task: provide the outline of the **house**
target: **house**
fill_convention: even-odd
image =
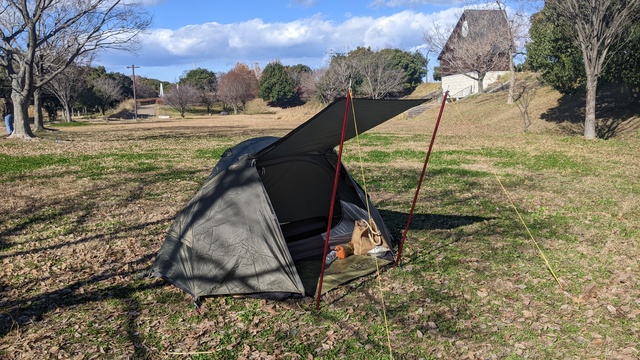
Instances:
[[[461,98],[479,92],[496,81],[498,77],[509,72],[509,67],[511,59],[510,53],[509,26],[505,13],[501,10],[465,10],[456,25],[438,57],[442,74],[442,91],[449,91],[450,98]]]

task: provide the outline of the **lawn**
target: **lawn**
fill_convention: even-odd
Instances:
[[[110,121],[70,127],[51,126],[34,142],[0,139],[0,358],[40,359],[49,358],[336,359],[454,359],[631,359],[640,358],[640,180],[640,134],[635,125],[607,140],[585,141],[563,122],[541,120],[559,98],[553,91],[541,91],[530,110],[535,120],[528,133],[523,133],[517,107],[507,105],[503,93],[478,96],[447,105],[399,268],[388,268],[330,291],[322,300],[321,310],[314,310],[311,298],[277,302],[225,297],[207,298],[200,314],[194,310],[192,299],[180,290],[146,274],[176,214],[198,190],[224,150],[242,140],[261,135],[282,136],[309,117],[308,110],[292,109],[257,115],[235,115],[147,121]],[[345,165],[360,183],[363,167],[367,189],[395,236],[401,237],[438,111],[435,107],[414,118],[399,117],[345,144]]]

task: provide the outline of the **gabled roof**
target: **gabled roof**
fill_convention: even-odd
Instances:
[[[506,20],[503,10],[482,10],[466,9],[463,13],[450,35],[447,41],[438,57],[438,61],[442,59],[442,54],[452,48],[451,43],[458,40],[462,34],[464,24],[466,21],[468,34],[467,37],[469,41],[477,41],[487,35],[484,29],[491,28],[507,27],[509,25]]]

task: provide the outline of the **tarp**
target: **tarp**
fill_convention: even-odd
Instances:
[[[346,98],[335,102],[273,144],[265,148],[256,155],[257,159],[266,160],[286,156],[315,152],[323,152],[338,146],[340,142],[346,104]],[[424,103],[424,99],[411,100],[365,99],[353,99],[353,109],[348,109],[348,120],[345,137],[346,141],[356,136],[356,131],[354,119],[355,112],[358,133],[362,133],[390,119],[411,108]]]

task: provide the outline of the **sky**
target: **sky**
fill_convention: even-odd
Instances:
[[[136,65],[136,75],[175,83],[184,72],[197,68],[204,68],[216,72],[227,72],[237,63],[256,64],[263,68],[270,62],[278,60],[285,65],[305,64],[314,69],[326,66],[331,53],[344,53],[361,46],[377,50],[390,47],[412,52],[417,50],[426,55],[423,33],[435,23],[451,26],[457,21],[462,11],[461,2],[456,0],[217,0],[142,0],[153,19],[151,27],[141,38],[134,52],[102,52],[92,65],[103,65],[109,71],[130,74],[126,66]],[[430,54],[430,68],[437,64],[436,54]]]

